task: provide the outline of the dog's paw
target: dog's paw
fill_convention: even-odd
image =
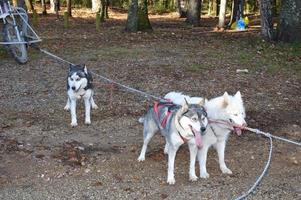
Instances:
[[[139,156],[137,160],[140,162],[141,162],[145,161],[145,157],[143,156]]]
[[[210,175],[206,172],[205,173],[203,172],[201,173],[200,174],[200,178],[206,179],[209,178]]]
[[[76,127],[78,125],[77,122],[72,122],[71,125],[72,127]]]
[[[225,174],[233,174],[231,170],[229,168],[225,167],[221,168],[222,173]]]
[[[193,182],[197,181],[198,179],[199,178],[195,175],[189,175],[189,180]]]
[[[168,177],[167,182],[168,184],[173,185],[175,184],[175,178],[173,177],[169,178]]]
[[[65,111],[69,111],[70,110],[70,106],[67,104],[64,108]]]
[[[96,109],[94,110],[98,109],[98,107],[95,103],[91,105],[92,109]]]

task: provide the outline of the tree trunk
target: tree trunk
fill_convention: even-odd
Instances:
[[[187,16],[187,11],[186,4],[185,0],[177,0],[177,8],[179,15],[180,18],[186,18]]]
[[[131,0],[131,2],[128,10],[128,14],[126,26],[126,31],[133,32],[141,31],[145,31],[152,30],[152,28],[148,17],[147,0]]]
[[[67,12],[70,17],[72,17],[72,1],[70,0],[68,0],[66,1],[67,5]]]
[[[282,5],[280,13],[280,19],[278,33],[278,39],[285,42],[301,42],[301,1],[299,0],[284,0],[286,1],[282,1]]]
[[[208,10],[207,15],[210,16],[212,15],[212,12],[213,8],[212,10],[213,4],[213,0],[209,0],[208,3]]]
[[[260,3],[261,21],[261,34],[264,39],[270,41],[274,39],[274,35],[272,19],[272,4],[271,0],[261,0]]]
[[[101,2],[100,17],[100,22],[104,22],[105,20],[105,14],[106,10],[105,12],[106,5],[106,1],[104,0],[99,1]]]
[[[224,29],[225,23],[225,18],[226,8],[227,0],[221,0],[220,8],[219,17],[218,28],[223,29]]]
[[[107,0],[105,2],[106,6],[105,4],[105,18],[108,19],[109,19],[108,9],[109,7],[110,2],[111,1]]]
[[[213,8],[212,15],[214,16],[218,16],[217,7],[218,7],[217,2],[217,0],[212,0],[213,4],[213,6],[212,4]]]
[[[99,12],[100,10],[101,4],[101,0],[92,0],[92,12]]]
[[[189,0],[189,2],[187,16],[186,22],[194,26],[199,26],[200,22],[200,18],[201,4],[201,0]]]
[[[46,5],[46,4],[45,0],[41,0],[42,8],[42,14],[45,15],[47,14]]]
[[[60,1],[58,0],[50,0],[50,10],[51,12],[55,12],[58,20],[59,17],[60,3]]]
[[[25,0],[25,3],[28,11],[34,11],[34,8],[32,0]]]
[[[228,25],[230,28],[231,26],[231,25],[237,21],[242,17],[244,17],[244,0],[233,0],[232,5],[232,10],[229,24]]]
[[[220,0],[216,0],[216,16],[220,15],[219,14],[220,6]]]

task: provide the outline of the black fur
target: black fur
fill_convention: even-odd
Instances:
[[[93,89],[93,80],[92,75],[88,70],[86,74],[84,70],[85,66],[86,65],[71,65],[70,63],[69,67],[69,70],[67,78],[67,90],[71,89],[70,88],[69,84],[68,83],[68,78],[72,76],[72,74],[76,73],[80,78],[86,78],[88,82],[87,81],[87,86],[83,89],[86,89],[84,90]]]

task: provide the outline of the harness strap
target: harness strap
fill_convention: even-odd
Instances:
[[[189,141],[187,138],[183,137],[179,131],[177,131],[179,135],[185,144],[186,143]]]
[[[154,111],[158,120],[160,128],[160,129],[164,129],[170,116],[171,116],[171,112],[172,113],[169,108],[172,106],[176,105],[174,104],[173,103],[168,101],[169,102],[163,102],[165,103],[155,101],[154,104]],[[164,107],[168,107],[167,112],[163,119],[161,121],[160,119],[160,115],[159,110],[163,108]],[[186,143],[189,141],[189,140],[182,136],[180,132],[178,131],[177,130],[178,134],[185,144]]]

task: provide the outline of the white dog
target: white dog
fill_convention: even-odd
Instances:
[[[247,125],[245,119],[245,110],[240,92],[239,91],[233,96],[229,95],[226,91],[223,96],[217,97],[206,102],[204,106],[208,114],[209,124],[206,133],[203,137],[203,147],[198,150],[198,157],[200,168],[200,178],[210,178],[206,168],[206,165],[208,149],[212,146],[217,150],[218,156],[220,169],[223,173],[228,174],[232,174],[232,172],[226,165],[224,157],[226,142],[229,135],[231,131],[236,132],[239,136],[241,133],[241,128]],[[169,99],[176,104],[182,104],[185,97],[189,103],[193,103],[195,101],[199,101],[200,97],[191,97],[175,92],[170,92],[164,97]]]
[[[76,103],[78,99],[82,99],[84,100],[85,108],[85,124],[91,124],[91,118],[90,116],[91,108],[96,109],[99,107],[95,104],[93,97],[93,89],[92,80],[93,82],[92,76],[88,71],[86,66],[76,65],[70,65],[67,80],[67,91],[68,97],[66,106],[63,108],[66,110],[70,110],[71,116],[71,126],[74,127],[78,125],[77,123],[76,108]]]

